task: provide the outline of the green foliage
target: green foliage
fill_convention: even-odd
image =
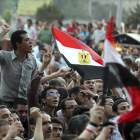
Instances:
[[[57,19],[58,20],[60,21],[64,19],[64,15],[61,11],[57,6],[52,4],[48,5],[44,4],[43,6],[37,9],[36,15],[36,19],[39,20],[46,20],[50,22],[51,22]]]
[[[2,17],[4,19],[8,22],[11,20],[11,11],[10,10],[6,10],[3,14]]]
[[[132,9],[134,10],[130,9],[130,13],[128,17],[127,18],[127,23],[131,25],[133,29],[134,28],[137,28],[137,26],[140,22],[140,17],[139,19],[140,13],[140,6],[138,3],[137,6],[134,8]]]

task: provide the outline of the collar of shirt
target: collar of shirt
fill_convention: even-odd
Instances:
[[[16,57],[17,59],[17,56],[14,51],[15,50],[11,51],[12,59],[13,61]],[[30,59],[30,57],[27,53],[27,58],[25,59]]]

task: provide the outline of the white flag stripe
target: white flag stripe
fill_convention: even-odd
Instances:
[[[126,67],[126,66],[122,60],[119,56],[118,53],[109,41],[106,39],[105,42],[104,56],[105,64],[108,63],[116,63],[121,64],[121,65]]]
[[[80,64],[79,60],[78,53],[82,53],[82,50],[79,49],[71,48],[64,46],[57,40],[56,41],[57,45],[61,54],[63,54],[70,63],[73,64],[83,65],[84,64]],[[90,63],[88,65],[98,66],[100,67],[103,66],[93,60],[91,56],[90,54],[90,56]],[[85,51],[85,53],[88,53],[91,54],[87,51]]]

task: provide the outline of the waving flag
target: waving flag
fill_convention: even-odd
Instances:
[[[60,52],[68,66],[72,68],[78,72],[81,76],[82,78],[87,79],[101,79],[103,76],[103,59],[95,52],[89,47],[80,41],[73,37],[53,27],[52,26],[52,31],[57,45]]]
[[[105,66],[106,71],[104,81],[105,79],[104,83],[107,85],[105,87],[109,88],[120,87],[124,87],[124,89],[126,96],[131,108],[131,110],[120,116],[116,117],[115,121],[119,123],[124,123],[131,122],[137,119],[140,115],[139,106],[140,108],[140,83],[136,77],[131,73],[122,60],[119,56],[118,53],[113,46],[114,40],[112,36],[113,28],[113,22],[114,18],[112,16],[109,26],[108,31],[106,37],[105,43],[104,56],[105,62],[106,68]]]

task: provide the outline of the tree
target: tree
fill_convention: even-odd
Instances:
[[[11,19],[11,11],[10,10],[6,10],[3,15],[2,18],[6,20],[6,22],[9,22]]]
[[[44,4],[43,6],[37,9],[36,15],[36,19],[39,20],[46,20],[50,22],[51,22],[57,19],[58,20],[60,21],[64,19],[65,16],[57,6],[52,4],[48,5]]]
[[[134,10],[130,9],[130,13],[128,17],[127,18],[127,23],[133,27],[131,28],[137,28],[137,26],[140,22],[140,17],[139,19],[140,13],[140,6],[138,3],[135,8],[132,9]]]

